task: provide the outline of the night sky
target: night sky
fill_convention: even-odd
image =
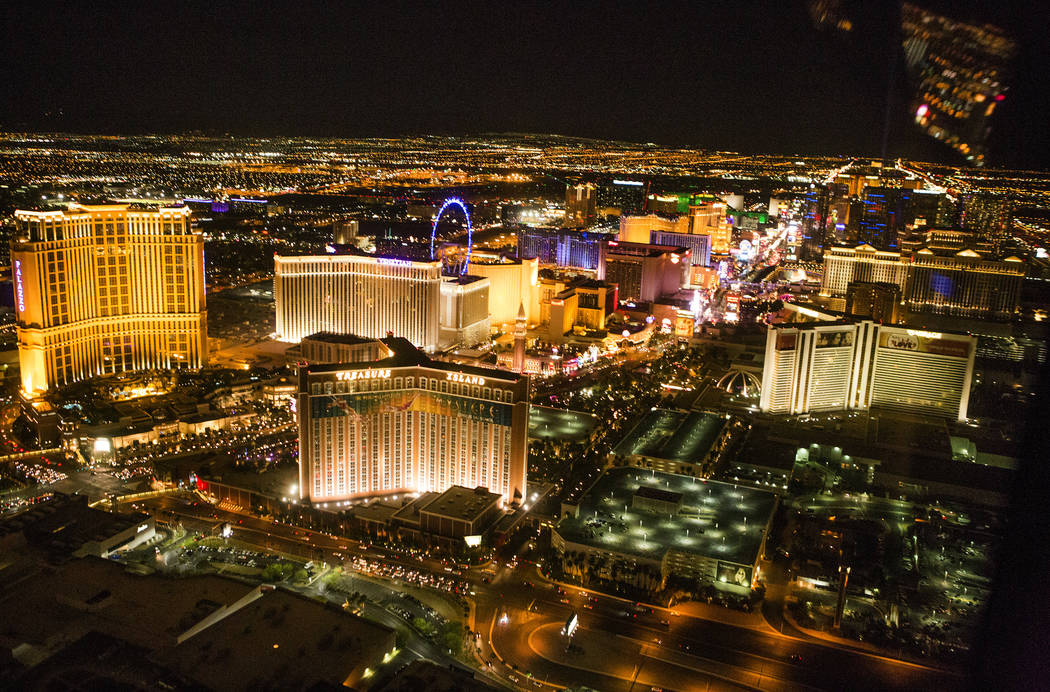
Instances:
[[[845,3],[856,23],[849,35],[814,29],[803,2],[757,3],[374,3],[351,7],[338,3],[104,3],[9,3],[0,10],[0,54],[4,68],[0,88],[1,128],[113,133],[202,131],[209,134],[353,136],[538,132],[753,152],[879,155],[890,94],[889,153],[952,161],[950,153],[912,130],[908,123],[903,78],[890,71],[889,49],[896,49],[896,11],[887,3]],[[995,119],[990,163],[1043,168],[1050,166],[1045,75],[1050,63],[1038,3],[1009,3],[1005,11],[990,3],[967,3],[966,13],[996,21],[1016,34],[1022,45],[1013,88]]]

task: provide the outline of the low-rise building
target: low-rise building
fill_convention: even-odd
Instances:
[[[359,689],[397,653],[394,630],[358,618],[337,606],[319,603],[302,595],[271,586],[248,586],[242,582],[213,575],[173,578],[132,574],[123,563],[89,557],[46,569],[34,568],[30,556],[13,567],[28,577],[15,580],[5,572],[4,598],[20,605],[6,610],[0,652],[26,666],[4,681],[10,689],[38,689],[53,686],[56,680],[74,680],[91,670],[91,680],[102,689],[118,688],[135,679],[143,689],[263,689],[314,690]],[[104,646],[91,645],[100,638],[105,640]],[[12,567],[9,558],[0,570]]]
[[[89,506],[87,495],[68,495],[56,494],[52,499],[35,505],[26,511],[4,519],[0,524],[0,547],[9,548],[20,545],[29,545],[41,551],[54,562],[64,562],[73,557],[93,556],[106,557],[119,551],[132,549],[153,538],[156,533],[153,517],[144,513],[116,514]]]
[[[563,567],[569,576],[579,573],[586,563],[590,581],[615,581],[653,590],[661,589],[671,577],[714,585],[721,590],[746,596],[759,580],[758,562],[764,552],[767,534],[778,500],[776,494],[752,488],[691,477],[633,468],[614,468],[603,473],[575,505],[563,505],[563,515],[552,531],[552,544],[562,557]]]
[[[359,531],[400,539],[411,539],[418,544],[439,548],[455,553],[480,544],[499,520],[506,515],[501,508],[501,496],[482,487],[472,488],[452,486],[442,492],[424,492],[410,499],[398,500],[394,498],[356,506],[350,511],[351,520]]]
[[[708,412],[689,412],[665,409],[654,409],[645,415],[618,445],[611,451],[610,460],[615,463],[663,472],[693,476],[702,476],[707,474],[712,463],[728,443],[732,427],[727,424],[727,416]]]

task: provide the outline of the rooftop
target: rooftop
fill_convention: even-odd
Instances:
[[[322,331],[303,337],[304,342],[306,340],[345,345],[358,345],[378,342],[376,339],[362,337],[351,334],[344,334]]]
[[[702,460],[714,443],[726,422],[723,416],[708,412],[688,412],[663,409],[652,409],[612,451],[618,456],[625,457],[637,455],[686,463],[694,463]]]
[[[591,414],[536,405],[531,405],[529,419],[529,437],[533,438],[578,441],[586,439],[598,424],[598,419]]]
[[[320,373],[337,372],[356,369],[404,367],[419,366],[445,371],[469,374],[487,378],[516,382],[527,376],[505,370],[452,363],[438,360],[433,360],[404,337],[385,337],[379,341],[388,347],[392,353],[389,357],[363,362],[327,364],[312,364],[306,369],[306,373]]]
[[[563,518],[557,525],[557,532],[567,541],[659,561],[669,548],[744,565],[753,564],[756,560],[766,526],[775,507],[776,495],[765,491],[713,481],[626,467],[607,470],[580,501],[578,518]],[[636,510],[631,505],[631,498],[644,489],[645,494],[654,491],[682,495],[683,508],[678,515],[658,514]]]
[[[466,521],[475,521],[495,503],[499,502],[501,495],[489,491],[485,487],[470,488],[459,486],[450,486],[449,488],[425,504],[419,506],[419,512],[438,515],[445,517]]]
[[[657,257],[668,253],[687,254],[691,251],[687,247],[668,245],[661,245],[646,243],[639,243],[623,241],[609,241],[608,255]]]
[[[419,513],[420,509],[428,504],[439,496],[438,492],[429,491],[423,493],[418,497],[403,506],[392,515],[393,518],[403,522],[418,525],[420,521]]]
[[[98,558],[83,558],[53,569],[40,569],[31,577],[12,582],[5,567],[0,569],[0,595],[7,603],[19,605],[5,609],[4,626],[7,639],[51,651],[92,631],[120,638],[149,651],[150,659],[211,689],[307,689],[319,684],[340,685],[354,672],[378,663],[393,644],[393,632],[339,610],[281,590],[261,591],[239,582],[215,576],[196,576],[174,579],[158,576],[143,577],[129,573],[124,565]],[[255,592],[259,596],[178,645],[178,637],[223,607],[251,596]],[[51,658],[49,665],[62,665],[62,653]],[[310,666],[300,665],[308,653]]]
[[[0,524],[0,536],[21,532],[25,535],[27,542],[47,552],[49,556],[60,561],[69,557],[87,543],[103,541],[149,519],[145,513],[116,514],[90,507],[87,495],[67,495],[57,494],[51,500],[37,504],[28,510],[4,519]]]

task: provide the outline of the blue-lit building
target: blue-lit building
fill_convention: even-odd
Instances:
[[[881,250],[895,251],[899,249],[901,239],[904,235],[908,225],[915,223],[917,218],[922,218],[927,225],[933,225],[938,218],[943,199],[943,194],[922,190],[894,187],[870,186],[863,191],[863,209],[858,231],[858,240]]]
[[[862,217],[859,224],[858,241],[884,251],[894,250],[898,248],[896,225],[893,213],[899,203],[900,189],[880,187],[867,187],[864,192]]]
[[[653,229],[650,233],[650,244],[657,245],[684,247],[690,249],[691,266],[701,266],[705,267],[710,264],[711,242],[711,236],[706,234],[692,234],[657,230]]]
[[[598,270],[602,262],[602,241],[615,238],[616,235],[565,229],[524,229],[518,232],[518,257],[538,258],[540,264],[546,264],[591,270]]]
[[[827,243],[827,229],[830,198],[830,191],[826,186],[812,187],[805,195],[803,201],[803,207],[805,211],[802,224],[801,259],[808,260],[815,260],[820,258]]]

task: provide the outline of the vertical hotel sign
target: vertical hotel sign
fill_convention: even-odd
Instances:
[[[25,309],[24,294],[21,260],[16,259],[14,263],[15,267],[15,279],[16,301],[19,313],[23,313]]]

